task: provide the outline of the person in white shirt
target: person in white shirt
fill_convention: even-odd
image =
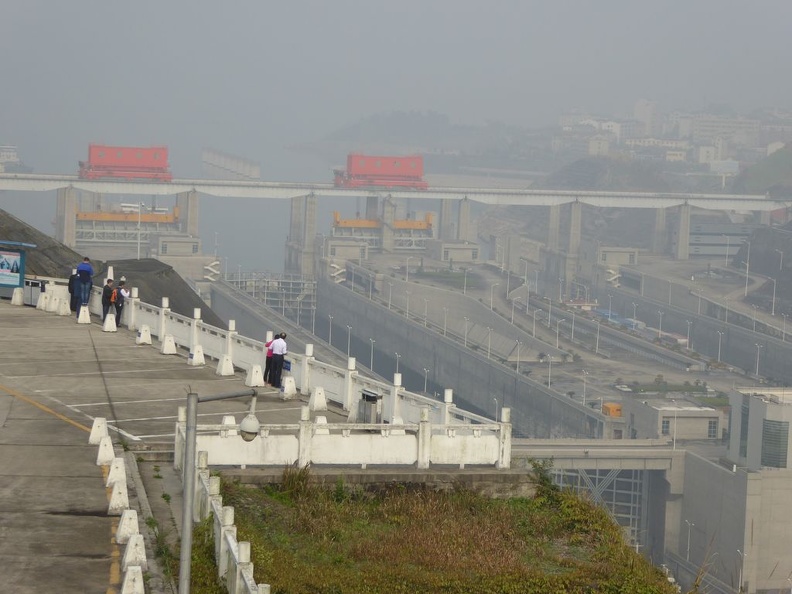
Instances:
[[[121,280],[118,285],[116,289],[117,290],[116,299],[114,303],[116,312],[116,321],[118,325],[120,325],[121,315],[125,302],[130,296],[130,292],[126,286],[125,280]]]
[[[284,358],[287,353],[286,333],[280,333],[273,341],[270,347],[272,350],[272,361],[270,373],[270,382],[272,386],[280,389],[281,385],[281,375],[283,367]]]

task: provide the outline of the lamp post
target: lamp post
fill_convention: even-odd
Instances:
[[[658,336],[658,340],[660,340],[662,336],[662,321],[664,313],[662,310],[658,310],[659,318]]]
[[[329,331],[328,342],[331,347],[332,345],[332,324],[333,316],[329,314],[328,313],[329,323]]]
[[[374,359],[374,345],[376,341],[374,339],[370,338],[369,337],[370,345],[370,370],[373,371],[374,369],[373,365]]]
[[[632,304],[633,308],[633,319],[632,328],[634,331],[636,327],[637,307],[637,303],[633,302]]]
[[[517,356],[516,359],[516,371],[519,375],[520,369],[519,370],[520,363],[520,349],[522,344],[520,340],[518,338],[516,341]]]
[[[397,352],[395,352],[396,360],[396,366],[395,373],[399,374],[399,361],[401,357],[401,355]]]
[[[469,318],[468,317],[464,317],[465,323],[464,340],[464,344],[465,348],[467,346],[468,326],[469,322]]]
[[[779,271],[783,271],[783,257],[784,253],[782,250],[776,249],[774,251],[780,255],[779,267]]]
[[[676,448],[677,423],[677,407],[676,400],[672,398],[672,402],[674,407],[674,418],[673,416],[674,424],[672,440],[672,449],[675,450]]]
[[[423,390],[425,394],[427,393],[428,377],[428,372],[431,370],[428,368],[423,368],[424,374],[424,390]]]
[[[717,362],[721,362],[721,347],[722,337],[725,333],[721,331],[717,331],[718,337],[719,335],[718,342]]]
[[[745,276],[746,274],[745,285],[744,296],[747,297],[748,289],[749,278],[750,262],[750,241],[746,241],[747,247],[747,257],[745,263],[746,267]]]
[[[493,309],[494,289],[494,288],[500,285],[498,284],[500,283],[495,283],[491,285],[490,304],[490,308],[492,312]]]
[[[489,327],[486,329],[488,330],[488,334],[487,336],[488,340],[487,353],[487,358],[490,359],[491,347],[491,330],[493,330]]]
[[[528,274],[528,261],[524,260],[525,267],[524,282],[526,289],[526,315],[528,314],[528,310],[530,299],[530,287],[527,280]]]
[[[390,282],[388,282],[389,287],[388,302],[388,308],[390,311],[391,307],[392,295],[393,284]]]
[[[611,317],[612,307],[611,308],[612,302],[612,295],[610,294],[608,294],[608,300],[609,304],[608,313],[608,319],[609,323],[611,321]]]
[[[789,314],[783,313],[782,314],[781,313],[783,320],[782,327],[782,342],[785,342],[786,325],[786,321]]]
[[[740,564],[738,578],[738,592],[743,592],[743,572],[745,557],[747,557],[747,553],[743,553],[741,550],[737,549],[737,552],[740,557]]]
[[[597,329],[595,347],[595,354],[598,354],[599,341],[600,337],[600,322],[601,321],[597,320]]]
[[[586,402],[587,384],[587,376],[590,374],[584,369],[582,370],[583,376],[583,405],[585,406]]]
[[[756,332],[756,315],[758,307],[757,305],[753,304],[752,305],[752,314],[753,332]]]
[[[564,322],[565,320],[566,319],[561,319],[557,321],[556,326],[556,347],[558,350],[559,346],[560,325],[560,324]]]
[[[511,324],[514,324],[514,313],[516,301],[516,299],[513,299],[512,301],[511,316]]]
[[[536,317],[537,313],[541,310],[537,309],[533,311],[533,320],[532,337],[536,338]]]
[[[466,267],[463,271],[464,275],[463,280],[463,295],[466,295],[467,273],[467,272],[468,269]]]
[[[552,386],[551,385],[551,381],[552,363],[552,355],[548,355],[548,387]]]
[[[771,315],[773,316],[775,315],[775,311],[776,291],[777,279],[775,278],[770,278],[773,282],[773,293],[772,298]]]
[[[691,528],[696,525],[686,519],[685,520],[686,525],[687,523],[688,531],[687,538],[686,557],[686,561],[688,561],[689,563],[690,557],[690,546]]]
[[[426,329],[427,325],[427,318],[428,304],[428,300],[427,298],[423,298],[425,306],[424,309],[424,326]]]
[[[758,378],[759,374],[759,367],[760,351],[763,346],[763,345],[757,343],[755,345],[757,350],[756,361],[755,370],[755,374]]]
[[[559,303],[563,303],[563,278],[559,278]]]
[[[239,433],[243,440],[248,442],[253,441],[260,432],[260,424],[255,415],[255,411],[257,391],[253,389],[200,397],[197,393],[191,392],[187,395],[184,459],[182,467],[184,474],[181,544],[180,550],[179,594],[189,594],[190,590],[192,544],[196,478],[197,423],[198,417],[197,409],[200,402],[205,402],[252,396],[249,412],[239,425]]]
[[[573,309],[572,315],[571,330],[570,342],[574,343],[575,320],[576,316],[576,313]]]
[[[409,263],[411,259],[415,256],[410,256],[406,258],[406,269],[405,282],[409,282]]]
[[[410,302],[410,299],[411,293],[409,290],[405,290],[406,296],[407,296],[406,311],[406,317],[409,321]]]
[[[499,405],[498,401],[496,397],[492,397],[495,407],[495,420],[497,423],[498,419],[498,409]]]
[[[551,328],[552,308],[552,299],[548,298],[548,302],[549,306],[548,312],[547,325],[548,329]]]
[[[443,307],[444,314],[443,321],[443,336],[446,336],[447,322],[448,307]]]
[[[728,235],[723,235],[726,237],[727,241],[726,251],[725,258],[725,267],[728,268],[729,262],[730,242],[730,236]]]
[[[349,325],[347,325],[348,334],[347,349],[347,354],[348,358],[350,356],[351,336],[351,331],[352,327]]]
[[[141,220],[142,202],[138,202],[138,210],[137,233],[137,259],[140,260],[141,244]],[[215,232],[215,244],[217,244],[217,232]],[[217,253],[215,248],[215,258]]]
[[[686,320],[687,328],[687,348],[691,350],[690,335],[692,321],[688,320]]]

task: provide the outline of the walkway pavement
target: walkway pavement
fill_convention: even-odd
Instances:
[[[107,417],[117,456],[124,450],[171,450],[178,405],[185,405],[188,388],[203,395],[244,389],[243,376],[221,377],[214,374],[214,366],[188,367],[185,355],[161,355],[157,346],[136,346],[133,333],[123,328],[116,333],[103,333],[99,324],[77,325],[73,317],[61,317],[26,307],[14,307],[7,301],[0,301],[0,460],[0,591],[6,592],[112,593],[120,591],[122,548],[113,541],[118,518],[107,516],[108,494],[104,486],[106,468],[96,466],[97,447],[87,444],[93,417]],[[262,422],[285,423],[298,421],[301,401],[282,401],[271,388],[259,396],[257,409]],[[223,414],[246,414],[248,401],[234,400],[201,404],[200,422],[219,423]],[[169,486],[177,506],[179,481]],[[170,469],[170,462],[161,463],[163,474]],[[130,492],[132,507],[138,503]]]

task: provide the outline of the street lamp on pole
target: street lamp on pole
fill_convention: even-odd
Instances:
[[[443,336],[446,336],[447,322],[448,307],[443,307],[444,314],[443,321]]]
[[[725,257],[725,267],[728,268],[729,264],[730,241],[730,236],[728,235],[722,235],[727,238],[727,243]]]
[[[785,342],[786,325],[786,321],[789,314],[783,313],[782,314],[781,313],[783,320],[782,327],[782,342]]]
[[[745,262],[746,268],[745,274],[746,276],[745,281],[745,285],[744,296],[747,297],[748,289],[749,278],[750,264],[750,248],[751,246],[750,241],[746,241],[747,247],[747,257]]]
[[[658,338],[659,339],[661,339],[662,335],[662,321],[664,313],[662,310],[658,310],[659,317]]]
[[[754,304],[752,304],[752,314],[753,332],[756,332],[756,317],[758,306]]]
[[[464,339],[464,344],[465,348],[467,346],[468,326],[469,322],[469,318],[468,317],[464,317],[465,322]]]
[[[755,374],[758,378],[759,374],[759,367],[760,351],[762,347],[763,349],[763,345],[756,343],[755,345],[757,350],[756,361],[755,370]]]
[[[498,419],[498,413],[499,403],[496,397],[492,397],[495,407],[495,420],[497,423]]]
[[[424,309],[424,326],[426,329],[427,325],[427,318],[428,304],[428,300],[427,298],[423,298],[425,306]]]
[[[583,376],[583,405],[585,406],[586,402],[587,384],[587,376],[590,374],[584,369],[582,370]]]
[[[520,340],[518,338],[516,341],[516,348],[517,352],[516,359],[516,371],[519,375],[520,369],[520,349],[522,344]]]
[[[468,269],[466,267],[463,271],[464,276],[463,277],[463,295],[466,295],[467,275],[467,273]]]
[[[488,336],[487,334],[488,339],[487,354],[487,358],[490,359],[491,347],[491,331],[492,331],[491,327],[487,327],[488,332]]]
[[[347,354],[348,358],[350,356],[351,336],[351,331],[352,327],[349,325],[347,325],[348,334],[347,349]]]
[[[743,571],[745,558],[747,557],[747,553],[743,553],[741,550],[737,549],[737,552],[740,557],[740,564],[738,578],[738,592],[743,592]]]
[[[601,324],[599,320],[597,320],[597,329],[595,347],[595,354],[598,354],[599,341],[600,337],[600,324]]]
[[[686,320],[687,328],[687,348],[691,350],[690,335],[692,321],[688,320]]]
[[[409,282],[409,265],[410,261],[415,256],[410,256],[406,258],[406,269],[405,282]]]
[[[722,338],[724,334],[725,333],[721,331],[717,331],[718,337],[719,335],[718,341],[718,345],[717,362],[721,362],[721,346]]]
[[[184,474],[181,542],[180,553],[179,586],[179,594],[190,594],[192,545],[196,475],[196,463],[198,408],[198,403],[251,396],[251,400],[249,412],[239,425],[239,434],[245,442],[252,442],[259,434],[261,429],[260,424],[255,414],[257,392],[254,388],[242,391],[201,397],[196,393],[190,392],[187,396],[184,457],[182,467]]]
[[[563,278],[559,278],[559,303],[563,303],[563,284],[564,280]]]
[[[552,355],[548,355],[548,387],[552,386],[551,385],[551,381],[552,363]]]
[[[611,317],[612,307],[611,308],[612,302],[612,295],[610,294],[608,294],[608,300],[609,304],[608,311],[608,321],[611,321]]]
[[[516,299],[512,299],[511,318],[511,324],[514,324],[514,313],[516,301]]]
[[[393,283],[389,282],[388,283],[389,287],[388,302],[388,308],[390,311],[391,307],[392,295]]]
[[[634,331],[636,327],[637,307],[637,303],[633,302],[632,304],[633,308],[633,319],[632,328]]]
[[[676,448],[677,423],[677,404],[675,399],[671,399],[674,407],[674,416],[673,418],[674,422],[672,442],[672,449],[675,450]]]
[[[373,371],[374,369],[373,365],[374,359],[374,345],[376,341],[374,339],[370,338],[369,337],[370,343],[370,370]]]
[[[423,368],[424,374],[424,390],[423,390],[425,394],[427,393],[428,379],[428,372],[431,370],[428,368]]]
[[[687,538],[686,557],[686,561],[690,561],[690,546],[691,528],[696,525],[686,519],[685,520],[686,525],[687,523],[688,531]]]
[[[329,314],[328,315],[329,321],[329,325],[328,342],[331,347],[332,345],[332,326],[333,316]]]
[[[411,291],[407,290],[405,290],[406,296],[407,296],[406,311],[406,317],[409,321],[410,301]]]
[[[566,319],[561,319],[557,321],[556,326],[556,347],[558,350],[559,346],[560,325],[560,324],[564,322],[565,320]]]
[[[783,257],[784,253],[782,250],[776,249],[775,248],[775,252],[777,252],[780,256],[779,267],[779,271],[782,271],[783,269]]]
[[[395,373],[399,374],[399,361],[401,357],[401,355],[397,352],[395,352],[396,360],[396,366]]]
[[[541,310],[537,309],[533,311],[533,320],[532,337],[536,338],[536,317],[537,313]]]
[[[771,315],[774,316],[775,314],[776,291],[777,279],[775,278],[770,278],[773,282],[773,291],[772,298]]]
[[[500,283],[495,283],[491,285],[490,306],[491,312],[493,309],[494,289],[494,288],[500,285],[498,284]]]

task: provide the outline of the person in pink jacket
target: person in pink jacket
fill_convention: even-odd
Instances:
[[[270,379],[272,364],[273,351],[271,346],[274,340],[274,338],[265,343],[266,352],[265,363],[265,367],[263,375],[263,379],[266,385],[271,385]],[[276,337],[280,335],[275,335]]]

